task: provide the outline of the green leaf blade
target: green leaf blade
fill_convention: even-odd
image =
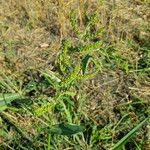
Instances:
[[[91,57],[88,53],[82,60],[82,64],[81,69],[82,69],[82,73],[85,74],[87,66],[88,66],[88,62]]]
[[[19,99],[21,97],[20,94],[16,93],[12,93],[2,94],[1,92],[0,97],[0,112],[6,109],[7,108],[7,104],[12,103],[10,102],[16,99]]]
[[[148,118],[145,119],[135,127],[125,136],[117,143],[116,143],[112,149],[113,150],[120,150],[123,145],[137,132],[148,120]]]
[[[69,124],[57,124],[51,127],[53,128],[50,129],[50,133],[54,134],[65,135],[71,135],[81,132],[82,132],[86,129],[82,126]]]

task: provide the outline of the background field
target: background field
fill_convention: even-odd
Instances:
[[[6,110],[0,112],[0,149],[7,149],[18,150],[22,149],[31,150],[42,149],[63,150],[109,150],[123,137],[133,128],[150,115],[150,0],[48,0],[0,0],[0,93],[19,93],[21,96],[8,105]],[[74,77],[70,77],[71,83],[66,79],[67,73],[61,72],[60,65],[61,60],[60,55],[63,48],[63,42],[65,38],[71,43],[69,54],[66,58],[71,58],[74,66],[79,63],[84,55],[88,56],[87,52],[76,52],[76,45],[82,46],[92,43],[101,43],[98,47],[89,49],[89,55],[93,56],[99,66],[97,72],[84,79],[78,79],[77,74],[73,73]],[[124,145],[123,149],[132,150],[150,150],[150,126],[148,122]],[[65,123],[71,123],[85,126],[86,130],[82,133],[71,136],[54,135],[50,136],[47,128],[62,122]],[[82,39],[77,34],[75,27],[70,21],[70,16],[73,9],[75,13],[75,20],[77,24],[77,30],[83,33],[94,13],[97,17],[91,24],[89,28],[90,34],[88,38]],[[58,92],[56,85],[52,85],[50,78],[53,76],[58,81],[57,77],[64,80],[63,85],[66,84],[65,91],[64,97],[58,101],[56,99]],[[92,61],[87,67],[87,71],[93,71],[95,66]],[[93,35],[96,31],[98,34]]]

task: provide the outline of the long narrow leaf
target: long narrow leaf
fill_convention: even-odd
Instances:
[[[94,76],[100,71],[101,67],[98,61],[93,58],[92,56],[88,55],[87,55],[83,58],[82,63],[82,67],[81,65],[82,70],[82,74],[77,77],[80,79],[84,79],[89,78]],[[94,65],[95,70],[91,71],[87,73],[85,73],[88,65],[89,61],[91,61],[95,64]]]
[[[88,54],[82,59],[82,63],[81,66],[82,64],[81,70],[82,68],[82,73],[85,74],[87,66],[88,66],[88,62],[91,56]]]
[[[139,129],[148,121],[148,118],[145,119],[135,127],[125,136],[117,143],[116,143],[112,149],[113,150],[120,150],[121,147],[134,135],[138,130]]]
[[[85,131],[85,127],[77,125],[67,124],[57,124],[51,127],[53,128],[50,129],[50,133],[54,134],[65,135],[69,135],[76,134],[76,133]]]
[[[6,94],[0,94],[0,112],[7,108],[7,104],[12,103],[10,102],[16,99],[19,99],[20,98],[20,94],[16,93],[8,93]]]

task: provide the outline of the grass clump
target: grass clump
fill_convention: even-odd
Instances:
[[[8,0],[7,2],[3,1],[0,6],[2,10],[1,14],[0,68],[0,149],[11,149],[15,150],[26,149],[32,150],[41,149],[56,149],[60,150],[65,149],[85,150],[134,149],[148,150],[150,146],[149,143],[149,105],[150,85],[149,70],[150,66],[149,59],[149,29],[148,14],[149,2],[145,1],[137,0],[133,2],[129,1],[115,1],[111,2],[103,1],[81,1],[78,3],[75,1],[33,1],[20,1],[14,0],[13,2]]]

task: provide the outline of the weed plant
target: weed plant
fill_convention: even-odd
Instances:
[[[69,10],[72,2],[66,1],[60,1],[56,2],[48,1],[19,1],[15,0],[7,5],[2,1],[3,10],[7,10],[6,14],[2,13],[4,18],[0,23],[1,29],[0,69],[0,149],[23,150],[60,150],[64,149],[87,150],[115,150],[124,149],[148,150],[150,146],[149,139],[149,119],[150,109],[149,111],[150,80],[149,76],[150,70],[150,54],[149,37],[146,32],[149,32],[147,18],[149,2],[138,0],[134,2],[113,1],[108,4],[108,1],[85,2],[81,1],[78,5],[78,9]],[[142,15],[143,21],[135,19],[133,23],[134,15],[138,16]],[[59,18],[53,18],[54,25],[51,23],[50,14]],[[46,40],[49,44],[38,44]],[[49,40],[49,32],[53,35]],[[141,11],[137,11],[137,4]],[[15,36],[18,31],[19,36]],[[76,9],[76,2],[74,2]],[[147,14],[144,15],[145,10]]]

